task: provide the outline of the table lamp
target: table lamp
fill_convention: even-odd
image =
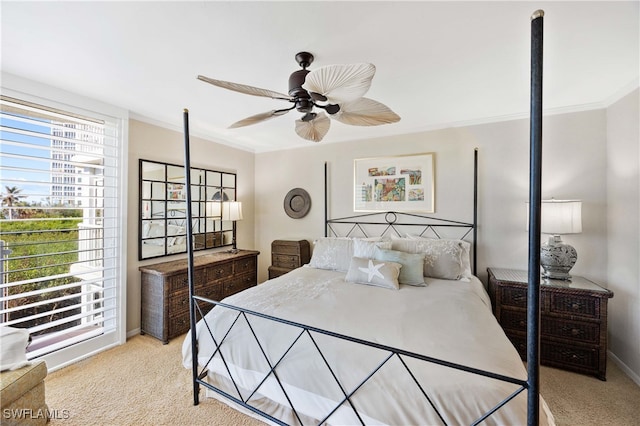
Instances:
[[[577,253],[574,247],[563,242],[561,238],[562,234],[573,234],[582,232],[581,208],[582,203],[578,200],[541,200],[541,233],[550,235],[547,243],[541,246],[540,261],[544,278],[566,280],[572,279],[569,272],[576,262],[577,258]]]

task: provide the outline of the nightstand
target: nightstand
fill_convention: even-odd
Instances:
[[[573,276],[571,281],[541,279],[540,284],[541,293],[540,298],[540,364],[555,367],[595,376],[606,381],[607,342],[607,301],[614,293],[580,276]],[[526,361],[527,319],[527,287],[528,277],[526,271],[508,269],[488,268],[489,280],[489,292],[495,316],[505,332],[518,351],[522,359]]]
[[[310,262],[310,246],[308,240],[274,240],[271,245],[271,249],[272,265],[268,268],[269,274],[269,279],[275,278],[303,265]]]

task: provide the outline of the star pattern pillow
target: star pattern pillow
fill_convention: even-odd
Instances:
[[[357,257],[353,257],[346,275],[345,280],[350,282],[375,286],[398,290],[399,286],[398,278],[400,271],[402,265],[396,262],[384,261]]]

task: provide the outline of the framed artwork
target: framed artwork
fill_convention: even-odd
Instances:
[[[168,190],[167,199],[170,200],[184,200],[186,199],[186,195],[184,191],[185,189],[185,185],[183,184],[168,183]]]
[[[435,213],[434,199],[434,165],[435,153],[424,153],[420,154],[386,157],[358,159],[354,160],[354,211],[358,212],[379,211],[389,211]]]

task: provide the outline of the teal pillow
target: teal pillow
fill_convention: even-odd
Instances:
[[[387,249],[383,249],[376,247],[374,251],[374,259],[398,263],[402,265],[398,279],[399,283],[414,286],[426,286],[423,275],[425,254],[423,253],[410,253]]]

